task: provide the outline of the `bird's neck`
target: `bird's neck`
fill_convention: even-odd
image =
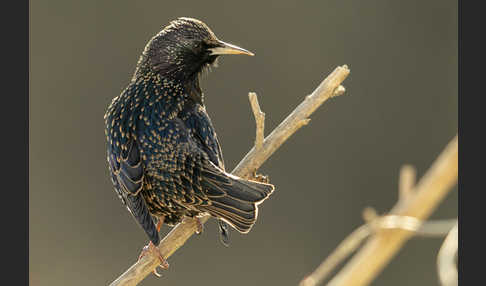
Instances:
[[[204,97],[200,85],[199,76],[189,80],[165,77],[157,73],[150,72],[136,78],[132,82],[135,86],[136,91],[128,94],[133,97],[131,101],[138,102],[136,113],[151,113],[154,119],[160,116],[163,118],[175,116],[188,107],[197,104],[204,105]]]
[[[188,69],[181,68],[174,65],[174,68],[170,68],[160,69],[155,67],[149,63],[146,57],[142,56],[140,59],[132,79],[132,82],[136,82],[142,79],[148,82],[156,83],[155,85],[162,83],[161,88],[166,89],[168,85],[182,87],[189,96],[190,99],[196,103],[203,105],[204,99],[203,93],[200,87],[200,81],[203,73],[210,65],[206,63],[199,66],[198,67],[195,72],[188,72]],[[212,65],[216,65],[216,61],[212,61]]]

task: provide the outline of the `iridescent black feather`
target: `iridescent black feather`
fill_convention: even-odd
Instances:
[[[134,75],[129,85],[118,97],[114,98],[105,115],[105,131],[108,143],[108,160],[113,183],[117,194],[156,246],[161,240],[151,217],[164,218],[164,224],[175,225],[185,216],[193,217],[201,213],[208,213],[219,219],[221,233],[229,233],[225,221],[242,233],[248,232],[257,220],[257,205],[268,197],[274,189],[273,185],[241,179],[225,172],[222,153],[214,128],[204,106],[203,94],[199,85],[200,73],[207,67],[215,63],[218,55],[212,55],[208,49],[218,46],[218,40],[205,24],[195,19],[179,18],[171,23],[149,41],[139,61]]]

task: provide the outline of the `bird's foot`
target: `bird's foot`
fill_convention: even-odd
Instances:
[[[258,181],[256,182],[266,183],[266,184],[270,183],[270,180],[268,175],[257,174],[255,169],[252,174],[253,176],[253,180]]]
[[[219,235],[221,243],[228,248],[229,246],[230,236],[229,238],[230,232],[229,227],[227,223],[226,223],[222,220],[218,220],[219,231],[220,235]]]
[[[194,218],[196,222],[197,227],[196,230],[196,234],[198,234],[198,235],[202,233],[204,229],[204,227],[200,220],[196,215]]]
[[[158,258],[161,263],[153,270],[153,274],[158,277],[162,277],[161,276],[157,271],[158,266],[159,267],[165,270],[169,268],[169,265],[167,261],[162,255],[159,248],[157,247],[150,241],[148,245],[144,246],[139,256],[138,261],[144,256],[148,254],[149,253],[157,258]]]

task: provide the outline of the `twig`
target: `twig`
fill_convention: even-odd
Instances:
[[[434,163],[415,189],[412,188],[415,176],[415,169],[410,166],[404,166],[401,170],[399,189],[401,193],[400,199],[389,215],[379,217],[373,208],[366,208],[363,212],[363,217],[367,223],[357,229],[342,241],[338,246],[317,268],[314,272],[307,276],[300,282],[299,286],[314,286],[323,282],[334,268],[351,254],[361,243],[367,237],[375,232],[376,233],[365,247],[368,257],[363,255],[363,250],[351,261],[353,268],[348,265],[348,271],[343,274],[344,268],[340,274],[341,280],[332,280],[329,285],[366,285],[373,277],[368,278],[366,282],[360,279],[360,275],[370,275],[368,271],[375,271],[375,276],[378,272],[377,267],[381,266],[393,255],[392,251],[398,251],[401,245],[396,241],[400,239],[405,240],[404,236],[418,235],[423,236],[437,236],[447,234],[457,221],[455,220],[427,221],[423,222],[418,218],[426,218],[447,192],[457,179],[457,135]],[[349,281],[347,275],[353,275],[357,277]],[[382,260],[374,260],[375,253]],[[370,266],[366,265],[367,261],[374,263]],[[419,200],[425,200],[425,205]],[[390,232],[390,229],[395,229],[395,232]],[[388,251],[384,254],[380,251]]]
[[[336,68],[316,89],[311,95],[307,96],[303,102],[264,140],[262,148],[257,151],[255,147],[247,154],[233,171],[232,174],[242,177],[250,176],[252,172],[261,166],[280,146],[285,141],[302,126],[303,122],[308,122],[307,117],[311,114],[323,103],[329,98],[344,93],[344,87],[339,87],[350,72],[347,66],[345,65]],[[159,248],[163,256],[167,258],[171,255],[189,239],[193,234],[197,227],[194,219],[186,219],[175,227],[159,244]],[[112,286],[129,285],[131,286],[136,285],[148,275],[159,265],[159,260],[151,255],[146,255],[139,261],[134,264],[123,274],[110,284]],[[204,216],[199,220],[203,223],[209,219],[209,216]]]
[[[397,204],[390,212],[391,215],[405,216],[412,217],[422,220],[426,219],[450,190],[457,183],[458,169],[458,139],[456,135],[447,146],[416,186],[411,190],[409,199],[403,200],[399,200]],[[413,234],[412,232],[400,229],[380,229],[375,233],[359,251],[328,284],[331,286],[343,286],[368,285],[381,271],[388,262],[399,250],[402,246]]]
[[[421,222],[415,218],[386,215],[380,218],[373,209],[367,208],[364,212],[364,216],[367,224],[361,226],[348,235],[324,261],[318,266],[314,272],[307,276],[300,282],[299,286],[314,286],[319,284],[326,279],[331,272],[354,251],[359,247],[364,240],[376,230],[381,228],[396,229],[401,229],[414,231],[414,236],[425,236],[429,237],[438,236],[444,236],[448,234],[457,222],[457,220],[453,219],[434,221],[429,221]]]
[[[455,256],[457,252],[458,248],[458,223],[456,219],[456,224],[446,237],[439,251],[437,259],[437,265],[439,277],[442,286],[454,286],[458,285],[458,278],[457,267],[455,261]]]
[[[256,123],[256,130],[255,147],[256,151],[258,151],[263,147],[264,133],[264,129],[265,115],[266,114],[261,111],[260,107],[256,93],[252,92],[248,94],[252,110],[253,110],[254,116]]]
[[[423,222],[416,218],[408,216],[386,215],[380,219],[378,227],[382,229],[400,229],[409,231],[414,232],[413,236],[432,237],[441,237],[447,235],[454,226],[456,222],[456,219],[443,220],[435,221],[427,221]]]
[[[313,273],[307,276],[300,282],[299,286],[314,286],[319,284],[326,279],[329,274],[345,259],[355,250],[359,247],[364,239],[368,237],[371,233],[371,227],[367,224],[361,226],[355,230],[344,239],[337,247],[316,269]]]
[[[414,186],[416,178],[416,171],[414,167],[410,165],[403,165],[400,171],[399,184],[399,200],[405,200],[410,197],[412,189]]]
[[[373,230],[384,229],[400,229],[414,232],[414,236],[423,236],[430,237],[443,236],[447,235],[454,226],[457,220],[455,219],[432,221],[422,221],[414,217],[408,216],[390,215],[378,216],[375,210],[368,206],[363,212],[363,219],[371,226]]]
[[[331,97],[337,96],[343,93],[346,89],[339,84],[349,75],[349,68],[346,65],[338,67],[314,90],[312,94],[307,96],[304,101],[295,108],[293,112],[289,115],[264,139],[262,149],[257,153],[254,146],[233,171],[234,174],[240,174],[246,177],[254,170],[265,162],[273,153],[277,149],[293,134],[300,128],[305,125],[311,120],[308,118],[322,103]]]

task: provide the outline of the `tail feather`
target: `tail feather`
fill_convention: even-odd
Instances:
[[[242,210],[229,204],[231,201],[230,202],[229,200],[227,204],[219,203],[221,202],[212,201],[212,206],[221,210],[222,211],[232,214],[236,215],[235,219],[240,221],[243,222],[252,222],[255,218],[256,206],[251,205],[253,204],[248,204],[248,205],[244,207],[248,209],[253,208],[253,210],[249,211]],[[241,205],[240,202],[239,205]]]
[[[248,233],[253,225],[255,223],[253,222],[240,222],[234,214],[227,212],[216,207],[210,206],[204,207],[204,209],[209,212],[212,216],[215,216],[221,219],[226,222],[241,233]]]
[[[259,203],[266,199],[274,190],[274,186],[270,184],[267,184],[254,181],[246,180],[238,178],[233,181],[233,191],[228,193],[228,195],[234,198],[249,202]]]
[[[207,194],[211,201],[211,205],[199,207],[208,213],[223,220],[242,233],[248,233],[256,221],[258,214],[258,205],[266,199],[274,190],[274,185],[247,180],[233,176],[228,176],[229,181],[214,180],[210,179],[207,185],[208,189]]]

